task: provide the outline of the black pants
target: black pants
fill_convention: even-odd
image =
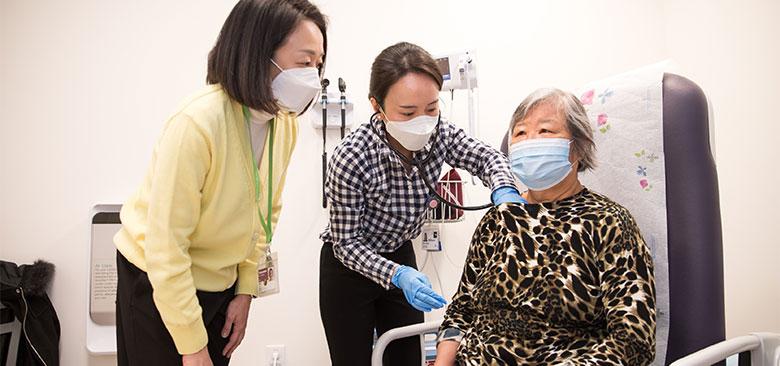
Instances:
[[[332,245],[327,243],[322,246],[320,262],[320,312],[328,343],[332,364],[336,366],[357,366],[370,365],[374,329],[379,337],[389,329],[424,322],[424,314],[409,305],[400,289],[387,290],[364,276],[345,267],[334,255]],[[392,341],[385,350],[383,361],[384,366],[420,366],[422,361],[420,335]],[[415,254],[411,242],[407,242],[395,252],[381,255],[394,262],[416,268]]]
[[[146,273],[128,261],[124,256],[117,252],[117,272],[118,280],[116,308],[117,350],[117,362],[119,366],[131,366],[182,365],[182,357],[177,351],[172,338],[164,324],[152,298],[152,288]],[[202,315],[208,335],[208,349],[214,366],[228,365],[229,359],[221,355],[229,339],[222,338],[220,334],[226,319],[225,315],[229,302],[233,299],[235,289],[232,287],[222,292],[211,292],[197,291],[198,300],[202,310]]]

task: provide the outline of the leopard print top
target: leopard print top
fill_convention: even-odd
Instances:
[[[648,365],[655,357],[655,291],[651,255],[632,216],[625,208],[599,194],[583,189],[580,193],[558,202],[539,204],[503,204],[488,211],[474,233],[459,288],[446,312],[438,338],[460,340],[456,358],[460,365]]]

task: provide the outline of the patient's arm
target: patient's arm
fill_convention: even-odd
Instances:
[[[485,252],[485,246],[493,246],[494,241],[499,239],[494,237],[494,223],[499,220],[500,214],[496,208],[492,208],[485,215],[475,231],[468,252],[459,287],[446,311],[437,339],[437,353],[441,347],[446,353],[441,356],[445,357],[450,351],[454,361],[454,353],[463,337],[472,328],[473,313],[477,304],[473,297],[475,284],[488,258]],[[437,363],[440,357],[437,355]],[[442,361],[448,360],[444,357]]]
[[[629,213],[617,214],[616,220],[620,223],[611,242],[605,243],[598,258],[598,265],[601,270],[601,283],[602,301],[606,310],[608,336],[599,343],[593,346],[589,352],[569,361],[576,365],[605,364],[613,365],[642,366],[650,364],[655,357],[655,293],[652,260],[648,249]]]
[[[434,366],[454,366],[455,364],[457,349],[459,345],[459,341],[449,340],[438,342],[436,350],[436,357],[435,361]]]

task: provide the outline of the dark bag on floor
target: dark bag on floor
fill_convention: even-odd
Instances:
[[[3,312],[10,310],[14,317],[22,324],[17,355],[17,366],[39,365],[54,366],[59,365],[59,350],[60,324],[55,310],[46,292],[46,288],[51,282],[54,272],[54,265],[40,260],[31,265],[24,265],[18,266],[14,263],[0,260],[0,301],[6,308]],[[4,360],[9,355],[3,354],[0,360]]]

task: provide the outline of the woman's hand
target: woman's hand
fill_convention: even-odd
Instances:
[[[233,352],[243,340],[245,333],[251,300],[251,295],[239,294],[234,297],[229,304],[226,315],[226,321],[221,334],[224,339],[230,336],[229,342],[225,347],[222,354],[226,357],[230,358]]]
[[[459,342],[452,340],[443,340],[437,345],[436,356],[434,366],[454,366],[455,364],[456,355],[459,344]]]
[[[204,348],[194,354],[190,354],[182,355],[182,362],[183,366],[213,366],[208,350],[208,347],[204,347]]]

